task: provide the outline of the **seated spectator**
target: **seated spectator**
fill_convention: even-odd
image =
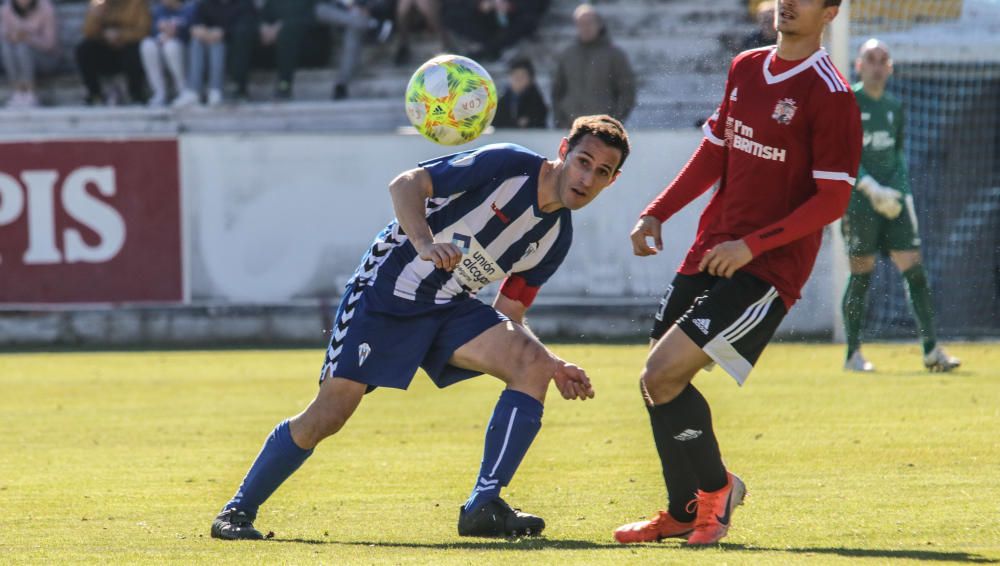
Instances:
[[[188,68],[187,88],[173,103],[174,108],[188,106],[199,102],[205,80],[205,66],[207,58],[209,80],[207,98],[208,105],[217,106],[223,102],[223,91],[227,68],[236,85],[235,98],[242,101],[248,98],[248,81],[252,53],[258,33],[256,8],[252,0],[199,0],[191,18]]]
[[[38,106],[38,101],[35,92],[35,79],[36,69],[46,73],[56,69],[59,62],[59,52],[55,11],[49,0],[6,0],[0,10],[0,49],[6,74],[12,86],[12,94],[7,104],[10,108],[21,108]]]
[[[125,73],[129,98],[132,103],[143,103],[145,99],[145,79],[138,44],[148,35],[151,25],[151,17],[147,0],[90,0],[83,27],[83,39],[76,47],[76,63],[87,91],[86,103],[97,104],[106,102],[100,80],[101,76],[111,76],[121,73]]]
[[[320,2],[316,7],[316,18],[320,21],[335,27],[343,27],[342,44],[338,68],[331,97],[335,100],[347,98],[349,85],[360,62],[363,41],[367,31],[379,27],[379,21],[376,16],[387,11],[389,7],[389,0],[357,0],[351,1],[336,0]],[[390,28],[386,26],[380,39],[386,36]],[[383,23],[391,25],[391,20]]]
[[[275,87],[275,97],[279,99],[291,99],[292,89],[294,74],[299,63],[301,53],[307,34],[307,27],[313,22],[316,0],[266,0],[261,11],[260,40],[264,46],[274,45],[277,70],[277,83]]]
[[[755,30],[743,38],[740,47],[740,51],[777,44],[777,31],[775,25],[775,18],[774,3],[769,1],[763,1],[757,4],[755,15],[755,19],[757,26]]]
[[[440,0],[398,0],[396,8],[397,46],[394,61],[397,67],[411,63],[412,53],[409,42],[411,33],[417,26],[416,19],[422,19],[424,24],[430,32],[438,36],[444,52],[451,52],[455,50],[448,31],[441,23],[441,7]]]
[[[492,125],[497,128],[546,128],[548,109],[535,81],[535,75],[534,66],[528,58],[515,58],[508,66],[508,87],[499,100],[497,110]]]
[[[499,58],[503,50],[534,33],[541,19],[548,7],[548,2],[536,0],[446,0],[444,15],[445,22],[450,30],[476,43],[475,47],[469,53],[470,57],[482,61],[494,61]]]
[[[624,122],[635,106],[636,94],[636,84],[633,71],[626,53],[610,41],[604,21],[591,5],[582,4],[574,12],[577,40],[557,57],[557,67],[552,86],[552,102],[556,128],[568,128],[576,117],[585,115],[608,114]]]
[[[178,95],[186,89],[184,66],[185,47],[188,39],[188,29],[195,5],[195,0],[186,3],[182,0],[160,0],[153,8],[151,34],[142,41],[140,48],[144,70],[152,92],[149,105],[153,107],[163,107],[167,101],[167,89],[163,67],[165,63],[174,85],[174,90]]]

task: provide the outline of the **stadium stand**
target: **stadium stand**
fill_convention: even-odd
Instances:
[[[83,89],[68,56],[63,73],[40,80],[39,90],[45,110],[30,112],[6,112],[0,133],[100,133],[165,133],[183,131],[389,131],[407,124],[400,100],[412,69],[395,67],[392,61],[393,42],[370,45],[365,51],[360,76],[351,84],[351,99],[330,103],[330,92],[336,70],[327,65],[302,69],[297,73],[294,102],[273,102],[274,70],[255,70],[251,81],[251,106],[228,106],[218,109],[191,108],[180,112],[137,108],[82,108]],[[706,4],[698,0],[606,0],[595,3],[605,17],[617,43],[629,53],[639,78],[639,103],[628,124],[632,128],[689,127],[715,109],[730,54],[723,39],[732,33],[743,34],[752,29],[743,6],[736,2]],[[547,97],[555,54],[573,40],[572,12],[578,0],[555,0],[535,37],[508,51],[501,60],[486,65],[497,81],[503,80],[506,61],[522,52],[530,52],[536,65],[540,87]],[[86,5],[81,2],[58,3],[61,43],[69,54],[78,40]],[[425,60],[439,51],[439,43],[427,35],[412,44],[414,62]],[[7,90],[0,90],[0,99],[6,99]]]

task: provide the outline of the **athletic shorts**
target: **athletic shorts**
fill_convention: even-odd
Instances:
[[[841,228],[849,256],[871,256],[879,253],[886,254],[891,251],[903,251],[919,249],[920,245],[916,214],[912,195],[906,194],[902,202],[904,210],[894,219],[889,219],[876,212],[872,207],[869,199],[858,191],[854,191],[847,212],[842,220]]]
[[[331,339],[320,375],[320,383],[329,375],[367,384],[369,392],[377,387],[407,389],[418,368],[423,368],[440,389],[482,373],[452,366],[447,363],[457,349],[492,327],[510,319],[476,299],[461,300],[447,305],[428,305],[426,311],[397,315],[380,309],[385,303],[374,296],[374,288],[366,286],[361,288],[349,287],[339,306],[331,333]]]
[[[787,312],[784,304],[773,286],[754,276],[738,270],[731,280],[703,273],[693,275],[677,274],[661,300],[650,337],[658,341],[674,323],[721,367],[742,385]]]

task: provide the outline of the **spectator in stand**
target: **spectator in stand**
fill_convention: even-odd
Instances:
[[[441,23],[441,7],[440,0],[398,0],[396,7],[397,45],[394,61],[397,66],[409,64],[412,58],[412,53],[409,42],[411,33],[417,25],[414,20],[418,16],[422,19],[428,30],[439,37],[444,52],[454,52],[454,46],[448,31]]]
[[[235,98],[242,101],[248,98],[247,88],[252,53],[258,33],[256,8],[252,0],[199,0],[191,19],[187,88],[172,104],[176,107],[183,107],[198,103],[205,80],[205,64],[207,58],[209,80],[207,101],[210,106],[217,106],[223,102],[223,90],[227,68],[236,85]]]
[[[535,81],[535,75],[534,66],[528,58],[520,57],[511,61],[508,67],[508,87],[499,100],[496,114],[493,121],[494,128],[546,128],[548,109]]]
[[[0,49],[6,74],[12,86],[12,94],[6,106],[13,108],[22,108],[38,106],[38,101],[35,92],[35,80],[36,69],[45,72],[53,71],[59,63],[59,52],[55,11],[49,0],[6,0],[0,10]]]
[[[579,116],[597,114],[608,114],[624,122],[635,106],[636,94],[636,84],[633,71],[625,52],[611,42],[603,19],[590,4],[582,4],[573,12],[577,35],[577,41],[557,57],[557,70],[553,79],[552,96],[555,123],[558,128],[566,128]]]
[[[316,7],[316,0],[266,0],[261,11],[260,40],[264,46],[274,45],[277,71],[277,83],[275,87],[275,97],[282,100],[291,99],[294,76],[307,35],[307,29],[314,21],[314,14]]]
[[[534,33],[549,4],[548,0],[446,0],[444,15],[446,26],[454,32],[473,41],[477,44],[469,53],[470,57],[482,61],[496,61],[504,50]]]
[[[353,78],[361,59],[362,44],[367,31],[379,28],[381,23],[382,30],[379,36],[380,41],[387,39],[391,29],[391,2],[387,0],[335,0],[318,2],[315,12],[317,20],[335,27],[343,28],[339,65],[332,92],[332,99],[339,100],[348,98],[348,86]],[[379,16],[384,18],[380,23]]]
[[[152,12],[152,27],[150,36],[143,39],[140,48],[144,70],[152,93],[149,104],[152,108],[166,106],[168,95],[165,72],[163,68],[164,62],[173,82],[175,92],[179,95],[186,89],[184,65],[185,47],[189,37],[188,30],[195,5],[195,0],[186,3],[182,0],[160,0],[155,5]]]
[[[755,20],[758,27],[752,32],[744,37],[740,45],[740,51],[777,44],[777,31],[775,25],[775,19],[774,2],[770,1],[762,1],[757,4],[755,12]]]
[[[78,68],[87,91],[86,104],[98,104],[106,102],[100,80],[101,76],[112,76],[123,72],[126,76],[129,99],[133,104],[145,102],[145,79],[138,45],[148,34],[151,27],[151,16],[147,0],[90,0],[83,27],[83,40],[77,45],[75,54]],[[118,102],[112,98],[111,103]]]

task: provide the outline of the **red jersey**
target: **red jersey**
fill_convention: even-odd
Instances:
[[[776,61],[776,47],[744,51],[734,58],[730,68],[722,104],[702,128],[708,141],[725,148],[720,186],[701,216],[697,236],[679,271],[685,274],[696,274],[701,257],[716,244],[743,238],[786,217],[816,193],[818,180],[843,181],[847,189],[853,186],[860,161],[862,131],[859,111],[851,88],[832,63],[824,49],[779,73],[783,60]],[[789,307],[799,298],[801,289],[810,274],[821,243],[821,227],[801,238],[761,253],[748,242],[756,257],[742,269],[772,284]]]

